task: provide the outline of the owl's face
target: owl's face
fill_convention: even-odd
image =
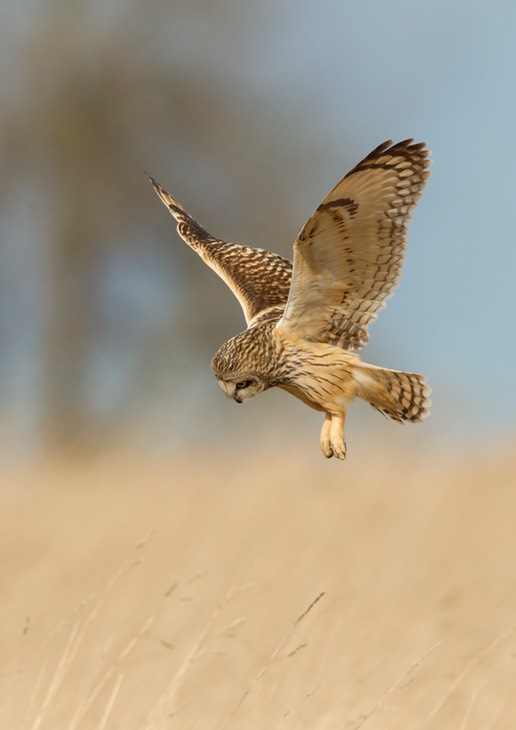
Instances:
[[[241,403],[277,384],[269,375],[277,370],[277,354],[271,343],[270,331],[273,325],[259,325],[240,333],[224,343],[215,354],[211,364],[215,376],[224,393],[236,402]]]
[[[258,380],[255,376],[243,375],[227,379],[217,378],[218,383],[227,396],[239,403],[249,399],[265,390],[267,386],[262,382]]]

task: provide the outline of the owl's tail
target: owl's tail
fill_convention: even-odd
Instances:
[[[370,403],[372,407],[392,419],[401,422],[407,421],[418,422],[428,415],[431,402],[429,398],[431,390],[426,384],[425,376],[381,368],[361,362],[354,371],[358,389],[357,395]]]

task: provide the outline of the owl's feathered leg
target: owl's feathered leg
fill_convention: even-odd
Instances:
[[[332,418],[330,413],[326,413],[324,422],[322,427],[320,440],[320,444],[323,455],[327,458],[331,458],[333,455],[333,451],[331,447],[331,441],[330,437],[331,423]]]
[[[343,460],[346,456],[346,446],[344,434],[344,424],[346,411],[340,411],[336,413],[326,413],[321,433],[320,443],[322,452],[326,458],[330,458],[334,456],[339,459]]]

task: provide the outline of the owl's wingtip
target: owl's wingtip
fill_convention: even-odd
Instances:
[[[180,206],[174,198],[163,188],[161,184],[154,179],[146,170],[144,173],[147,177],[152,185],[155,191],[158,196],[167,207],[173,212],[177,209],[183,211],[182,206]]]
[[[144,170],[143,173],[147,178],[155,189],[156,190],[160,190],[161,186],[147,171],[148,170]]]

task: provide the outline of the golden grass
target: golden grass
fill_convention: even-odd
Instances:
[[[138,463],[135,459],[116,457],[92,464],[54,464],[22,473],[4,469],[1,478],[0,727],[32,730],[106,728],[296,728],[499,730],[513,728],[516,715],[516,457],[504,453],[443,463],[435,454],[411,458],[355,451],[350,462],[336,465],[289,448],[274,457],[274,446],[260,447],[252,455],[230,453],[177,457],[165,463]]]

